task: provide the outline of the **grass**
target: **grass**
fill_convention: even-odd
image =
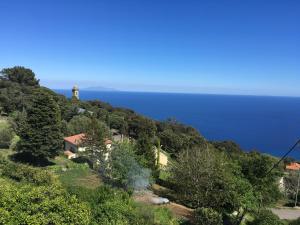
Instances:
[[[100,177],[91,169],[89,167],[86,163],[76,163],[68,159],[67,159],[63,156],[57,156],[54,161],[52,162],[56,164],[52,166],[49,166],[49,169],[59,176],[60,181],[62,182],[63,186],[67,187],[78,186],[85,187],[91,189],[93,189],[99,187],[102,183]]]
[[[85,163],[76,163],[70,160],[63,156],[57,156],[54,160],[50,161],[54,164],[45,168],[51,171],[58,176],[64,187],[76,186],[87,187],[85,188],[93,189],[98,187],[102,184],[101,179],[96,172],[89,168],[89,166]],[[0,156],[5,157],[3,158],[9,159],[10,154],[11,155],[15,153],[10,149],[0,149]]]

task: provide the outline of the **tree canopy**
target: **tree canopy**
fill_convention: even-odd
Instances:
[[[51,96],[47,93],[41,90],[36,90],[33,98],[31,107],[27,109],[27,112],[25,120],[20,126],[19,132],[20,140],[17,147],[17,151],[21,153],[25,153],[30,155],[35,158],[40,159],[44,159],[51,158],[57,155],[62,148],[61,118],[60,110],[57,104]]]

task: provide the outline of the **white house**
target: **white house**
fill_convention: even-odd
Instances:
[[[85,136],[86,135],[82,133],[80,134],[79,134],[67,137],[64,138],[64,150],[66,151],[70,151],[74,153],[79,152],[83,152],[85,151],[85,147],[81,146],[83,140]]]
[[[78,157],[77,156],[76,153],[81,152],[83,152],[87,149],[85,148],[83,142],[85,135],[86,134],[82,133],[80,134],[79,134],[67,137],[64,138],[64,153],[69,159]],[[108,139],[105,139],[104,141],[105,145],[108,150],[111,150],[112,146],[112,141]],[[75,154],[70,154],[73,153]]]

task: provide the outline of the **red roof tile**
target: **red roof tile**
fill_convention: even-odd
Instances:
[[[294,170],[299,170],[300,168],[300,164],[298,163],[291,163],[285,167],[287,168],[285,169]]]
[[[75,145],[79,145],[82,141],[85,136],[85,134],[83,133],[75,135],[72,136],[66,137],[65,136],[64,140],[70,143]]]
[[[83,133],[75,135],[72,136],[66,137],[65,136],[64,140],[70,143],[79,146],[77,145],[81,144],[85,136],[85,134]],[[112,144],[112,141],[109,139],[105,139],[104,143],[106,144],[104,145]]]

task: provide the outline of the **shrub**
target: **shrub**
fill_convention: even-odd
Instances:
[[[293,221],[290,222],[289,225],[300,225],[300,218],[298,219],[297,219]]]
[[[15,135],[14,131],[13,130],[9,124],[9,123],[5,121],[6,122],[0,121],[0,148],[9,148],[12,140]]]
[[[251,222],[248,223],[248,225],[284,225],[284,223],[280,220],[278,216],[274,215],[270,210],[262,210],[255,215],[255,219]]]
[[[2,174],[2,175],[14,180],[21,182],[29,182],[38,185],[47,185],[55,183],[55,179],[51,172],[38,168],[36,168],[26,165],[11,163],[7,163],[5,167],[3,167]]]
[[[84,225],[88,225],[90,221],[90,210],[87,204],[79,202],[75,197],[68,194],[62,189],[55,185],[39,186],[35,186],[27,184],[23,184],[17,185],[6,180],[1,180],[0,185],[0,224],[6,225],[23,224],[41,225],[52,224],[63,224]]]
[[[157,208],[150,206],[143,205],[139,204],[135,204],[127,193],[121,189],[118,189],[107,186],[102,186],[94,190],[87,189],[82,187],[70,187],[68,191],[75,195],[82,201],[89,203],[91,209],[92,215],[92,224],[98,224],[113,225],[117,224],[144,225],[178,225],[177,221],[173,217],[169,210],[164,208]]]
[[[222,225],[223,223],[221,214],[210,208],[203,208],[203,207],[197,209],[194,214],[196,223],[198,225]]]

